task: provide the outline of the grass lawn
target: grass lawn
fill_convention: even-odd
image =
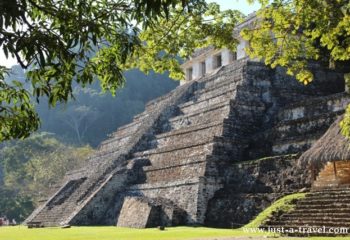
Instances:
[[[24,226],[16,226],[14,227],[0,227],[0,239],[3,240],[183,240],[203,238],[218,237],[249,236],[263,236],[268,234],[258,233],[253,234],[251,233],[245,233],[241,230],[205,228],[201,227],[196,228],[190,227],[178,227],[166,228],[165,232],[157,229],[134,229],[111,227],[73,227],[68,229],[54,228],[43,228],[29,229]]]
[[[212,240],[218,240],[222,237],[241,237],[246,236],[248,240],[251,237],[257,237],[253,240],[260,239],[275,239],[279,236],[265,233],[248,233],[238,229],[219,229],[199,227],[198,228],[190,227],[176,227],[166,228],[165,232],[157,229],[135,229],[111,227],[73,227],[68,229],[54,228],[43,228],[29,229],[24,226],[17,226],[13,227],[0,227],[0,240],[187,240],[212,238]],[[317,237],[312,240],[325,240],[330,239],[329,237]],[[332,239],[350,239],[350,237],[337,237]],[[291,239],[286,237],[281,239]]]
[[[285,212],[291,211],[294,207],[294,200],[305,197],[305,193],[298,193],[283,197],[275,202],[258,215],[254,220],[241,229],[221,229],[198,227],[176,227],[166,228],[165,232],[157,229],[142,229],[118,228],[113,226],[105,227],[74,227],[65,229],[59,228],[39,228],[29,229],[25,226],[5,227],[0,227],[0,240],[180,240],[207,239],[211,238],[213,240],[228,237],[248,237],[257,237],[253,240],[260,239],[271,239],[278,238],[279,234],[260,232],[257,228],[269,218],[273,212],[281,210]],[[350,239],[350,237],[314,237],[313,240],[340,239]],[[287,237],[283,239],[291,239]]]

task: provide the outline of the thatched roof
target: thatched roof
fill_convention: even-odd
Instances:
[[[341,133],[340,122],[343,118],[341,115],[330,127],[327,131],[317,142],[313,144],[311,148],[301,155],[298,161],[300,165],[306,166],[310,164],[317,166],[321,166],[325,163],[330,161],[345,160],[350,160],[350,140],[344,137]]]

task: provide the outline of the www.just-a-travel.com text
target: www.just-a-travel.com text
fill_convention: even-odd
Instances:
[[[321,234],[319,235],[325,234],[325,235],[329,234],[340,235],[344,235],[348,234],[349,230],[349,228],[343,227],[324,227],[326,226],[320,227],[311,227],[305,226],[303,227],[292,228],[286,227],[277,227],[257,228],[243,228],[243,231],[247,233],[261,233],[265,232],[269,233],[288,234]]]

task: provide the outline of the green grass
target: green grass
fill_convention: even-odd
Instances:
[[[260,237],[254,239],[262,239],[262,236],[267,236],[270,238],[278,237],[280,236],[277,234],[261,232],[256,228],[259,226],[271,216],[273,212],[279,211],[290,212],[294,207],[293,200],[303,198],[306,193],[297,193],[283,197],[275,202],[256,217],[253,221],[246,225],[241,229],[221,229],[198,227],[176,227],[166,228],[165,232],[157,229],[141,229],[119,228],[111,226],[107,227],[74,227],[66,229],[56,228],[39,228],[29,229],[25,226],[5,227],[0,227],[0,240],[187,240],[212,238],[213,239],[219,239],[222,237]],[[323,240],[330,239],[329,237],[313,237],[312,240]],[[350,237],[335,237],[334,239],[350,239]],[[251,228],[252,232],[246,230]],[[287,236],[282,239],[289,239]]]
[[[73,227],[68,229],[54,228],[45,228],[29,229],[23,226],[18,227],[14,227],[0,227],[0,239],[3,240],[185,240],[202,238],[219,237],[250,236],[266,236],[266,233],[245,233],[241,230],[237,229],[220,229],[197,227],[199,228],[189,227],[178,227],[166,228],[165,232],[157,229],[134,229],[111,227]]]
[[[272,216],[273,212],[281,211],[285,212],[289,212],[290,211],[294,208],[294,204],[292,204],[293,200],[300,199],[305,197],[305,193],[294,193],[296,194],[291,194],[283,197],[274,202],[272,205],[267,208],[256,217],[256,218],[244,227],[249,228],[256,228],[258,227],[265,222],[268,218]]]
[[[275,234],[257,233],[247,233],[240,229],[219,229],[199,227],[198,228],[190,227],[176,227],[166,228],[165,232],[157,229],[139,229],[119,228],[111,226],[109,227],[73,227],[68,229],[54,228],[45,228],[29,229],[24,226],[18,226],[14,227],[0,227],[0,239],[3,240],[182,240],[205,239],[219,240],[222,237],[241,237],[246,236],[248,240],[251,237],[258,237],[252,239],[272,239],[279,236]],[[329,237],[317,237],[312,240],[323,240],[330,239]],[[350,239],[350,237],[337,237],[331,239]],[[291,239],[287,237],[281,239]]]

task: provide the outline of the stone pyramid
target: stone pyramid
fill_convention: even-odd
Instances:
[[[233,226],[245,223],[275,199],[283,194],[305,187],[305,183],[292,172],[295,153],[304,152],[323,133],[339,114],[343,113],[344,108],[349,101],[347,95],[343,93],[344,85],[341,73],[323,70],[319,65],[312,66],[316,78],[314,82],[306,87],[286,75],[283,69],[269,69],[262,63],[243,58],[220,67],[210,74],[187,82],[166,95],[148,103],[144,112],[134,117],[133,122],[120,128],[107,140],[103,142],[84,168],[68,173],[63,180],[61,186],[38,207],[25,222],[30,226],[99,225],[113,225],[138,228],[159,226],[186,225]]]

